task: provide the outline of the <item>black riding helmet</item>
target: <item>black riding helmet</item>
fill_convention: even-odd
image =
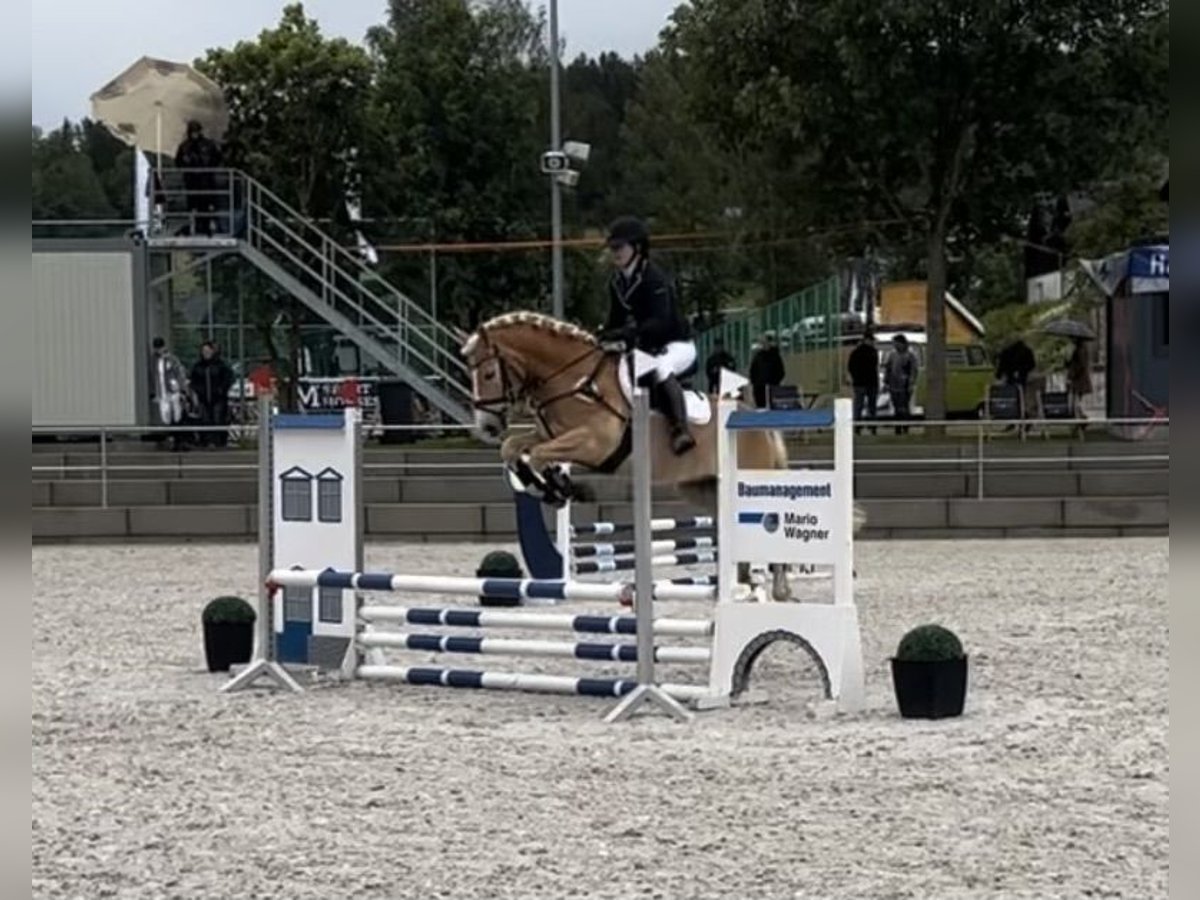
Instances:
[[[632,216],[624,216],[613,221],[608,230],[607,244],[611,249],[626,244],[632,245],[639,256],[646,257],[649,251],[649,232],[645,224],[637,218]]]

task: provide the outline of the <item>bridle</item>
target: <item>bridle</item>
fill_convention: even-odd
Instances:
[[[624,423],[629,421],[629,413],[616,408],[601,395],[597,387],[598,375],[609,354],[603,346],[592,346],[542,378],[535,378],[525,375],[519,366],[507,359],[500,349],[488,340],[486,332],[481,330],[478,334],[481,342],[487,352],[470,366],[473,380],[476,384],[478,370],[489,363],[496,362],[501,380],[501,391],[498,396],[488,399],[473,399],[473,408],[491,414],[499,419],[502,428],[507,427],[507,409],[524,400],[535,417],[542,432],[550,438],[556,437],[545,414],[548,409],[560,401],[578,396],[584,397]],[[593,355],[598,355],[597,362],[587,377],[575,381],[566,389],[539,401],[534,400],[535,393],[553,384],[554,380],[586,360]]]

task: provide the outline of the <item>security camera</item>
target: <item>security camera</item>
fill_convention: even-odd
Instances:
[[[579,172],[574,170],[569,169],[554,176],[559,184],[568,187],[574,187],[579,182]]]
[[[590,145],[584,142],[572,141],[567,141],[563,143],[562,149],[565,154],[572,159],[582,164],[586,164],[590,155],[591,148]]]
[[[540,167],[543,174],[553,175],[567,171],[569,167],[569,161],[566,153],[559,151],[548,151],[542,154]]]

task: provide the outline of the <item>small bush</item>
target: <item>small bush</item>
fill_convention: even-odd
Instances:
[[[236,596],[222,596],[210,601],[203,610],[202,621],[206,623],[253,623],[256,619],[256,613],[253,607],[244,599]]]
[[[962,659],[964,655],[963,647],[958,637],[951,630],[936,624],[925,624],[912,629],[900,641],[895,658],[904,661],[931,662]]]
[[[523,578],[524,574],[520,563],[514,555],[508,551],[496,550],[485,555],[476,572],[477,577],[508,578]]]

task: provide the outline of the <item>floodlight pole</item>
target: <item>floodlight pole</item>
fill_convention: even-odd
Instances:
[[[564,275],[562,241],[562,187],[556,174],[550,176],[551,190],[552,288],[552,312],[554,317],[561,320],[565,318],[564,305]],[[561,127],[558,16],[558,0],[549,0],[550,56],[550,125],[551,129],[550,150],[556,152],[561,150]]]

